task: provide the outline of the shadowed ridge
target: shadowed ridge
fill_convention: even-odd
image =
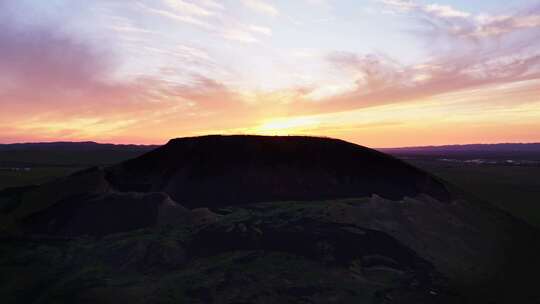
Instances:
[[[208,136],[180,138],[171,140],[165,145],[138,158],[127,161],[108,170],[108,179],[115,188],[121,191],[162,191],[168,193],[173,199],[190,208],[235,205],[266,201],[293,200],[310,200],[370,196],[374,194],[387,198],[396,199],[426,194],[443,201],[448,201],[451,197],[443,184],[428,174],[392,157],[371,149],[344,141],[330,138],[299,136],[210,135]]]
[[[110,234],[166,225],[182,224],[187,221],[189,212],[185,208],[173,201],[164,193],[107,193],[103,194],[84,194],[67,198],[44,210],[31,215],[22,221],[26,232],[31,233],[38,231],[42,234],[51,235],[74,236],[86,235],[101,236]]]

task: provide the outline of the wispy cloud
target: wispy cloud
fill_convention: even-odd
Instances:
[[[504,57],[488,57],[481,55],[455,58],[451,57],[442,57],[427,61],[423,65],[404,66],[384,56],[378,55],[359,55],[351,53],[340,52],[329,55],[328,60],[340,70],[345,71],[352,77],[356,77],[356,85],[347,92],[335,95],[328,98],[326,103],[320,103],[320,111],[332,111],[365,107],[384,104],[410,102],[432,97],[443,94],[470,89],[503,84],[516,83],[540,79],[540,55]]]
[[[421,4],[411,0],[380,0],[387,8],[397,12],[415,14],[422,22],[428,22],[431,26],[444,33],[456,37],[470,39],[476,39],[486,37],[496,37],[524,30],[540,28],[540,7],[536,7],[520,12],[503,15],[499,15],[481,14],[475,15],[469,12],[457,9],[448,5],[434,4]]]
[[[144,11],[164,17],[178,22],[187,23],[203,29],[227,40],[243,43],[254,43],[259,41],[259,35],[272,36],[272,29],[267,27],[253,24],[249,25],[243,24],[239,22],[233,17],[225,13],[223,5],[213,1],[203,1],[197,4],[190,2],[179,0],[164,0],[165,7],[152,7],[139,3],[139,5]],[[271,11],[268,7],[257,2],[254,6],[267,12]],[[138,30],[135,28],[125,26],[114,28],[117,30]]]
[[[268,3],[264,0],[242,0],[242,3],[247,7],[257,12],[265,14],[274,17],[279,15],[280,13],[278,9],[274,6]]]
[[[215,14],[215,13],[205,8],[189,2],[181,0],[164,0],[164,3],[171,8],[181,13],[186,15],[205,16],[210,16]]]
[[[251,25],[247,27],[250,31],[262,34],[269,36],[273,35],[272,34],[272,29],[267,27],[254,25]]]
[[[455,8],[451,6],[447,5],[436,4],[436,3],[424,5],[411,0],[379,0],[389,8],[401,12],[409,12],[414,11],[419,12],[423,12],[430,15],[447,18],[466,18],[472,15],[468,12],[463,11]]]
[[[222,34],[225,39],[242,42],[243,43],[253,43],[258,42],[258,39],[256,38],[248,31],[243,30],[239,29],[232,28],[230,29],[224,30]]]
[[[149,125],[173,115],[175,119],[193,124],[196,116],[207,115],[227,109],[234,111],[242,105],[239,98],[233,101],[233,93],[217,82],[202,76],[192,75],[189,81],[181,84],[154,77],[141,76],[131,80],[112,80],[111,76],[119,65],[111,54],[100,50],[94,45],[59,31],[52,26],[10,24],[3,18],[3,29],[0,34],[0,65],[0,106],[0,124],[3,139],[46,138],[64,139],[98,138],[104,135],[115,136],[140,124]],[[210,55],[202,49],[184,45],[178,45],[171,50],[147,47],[153,52],[158,52],[181,59],[184,64],[191,62],[195,64],[211,61]],[[181,125],[175,124],[176,128],[183,129]]]
[[[415,65],[398,65],[379,55],[374,56],[370,55],[365,56],[348,53],[335,53],[329,57],[330,62],[344,69],[353,69],[352,75],[357,75],[357,89],[339,97],[340,102],[334,102],[334,106],[340,103],[347,104],[377,104],[409,101],[452,92],[501,84],[509,84],[540,79],[540,40],[534,38],[540,37],[539,31],[526,31],[540,26],[537,7],[504,16],[493,16],[485,14],[475,15],[449,6],[436,4],[421,4],[414,1],[402,0],[380,0],[386,7],[403,14],[408,14],[415,18],[420,26],[415,34],[428,44],[432,52],[431,58]],[[445,48],[450,45],[450,49]]]
[[[512,33],[519,30],[534,29],[540,29],[540,9],[538,12],[527,14],[509,16],[507,15],[492,16],[488,15],[481,15],[476,18],[476,25],[474,30],[470,31],[470,33],[463,33],[472,37],[481,37],[500,36],[506,34]]]
[[[420,5],[409,0],[380,0],[380,2],[386,5],[390,8],[398,10],[407,12],[415,9],[419,9]]]
[[[214,26],[208,22],[192,16],[179,14],[169,11],[161,9],[152,8],[144,5],[141,5],[144,10],[148,12],[168,18],[177,21],[194,25],[206,29],[211,30],[209,29],[214,29]]]
[[[218,10],[222,10],[226,7],[225,6],[217,1],[213,0],[201,0],[197,1],[199,3],[203,6],[212,9]]]
[[[305,0],[308,4],[312,5],[319,6],[327,8],[331,7],[331,2],[334,0]]]
[[[221,16],[224,9],[223,5],[211,0],[201,1],[173,0],[162,0],[161,4],[156,5],[155,3],[150,4],[146,4],[142,2],[137,2],[137,4],[142,10],[177,21],[194,25],[207,30],[212,30],[216,28],[215,21],[214,19]]]
[[[470,16],[471,16],[471,14],[467,12],[458,10],[448,5],[433,4],[429,4],[429,5],[423,7],[422,9],[426,12],[434,15],[437,16],[449,18],[466,18]]]

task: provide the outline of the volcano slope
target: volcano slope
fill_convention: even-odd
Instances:
[[[8,189],[0,193],[0,297],[3,303],[111,303],[115,302],[146,303],[540,303],[537,278],[540,268],[539,232],[486,203],[477,201],[430,175],[391,157],[363,147],[335,139],[306,137],[205,136],[170,140],[168,144],[135,159],[108,168],[92,168],[40,186]]]

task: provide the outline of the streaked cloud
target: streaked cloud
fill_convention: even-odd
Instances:
[[[242,42],[245,43],[253,43],[258,41],[258,39],[253,36],[250,32],[251,31],[246,31],[238,29],[230,29],[223,31],[223,34],[222,34],[225,39]]]
[[[274,17],[279,15],[280,13],[278,9],[274,6],[264,0],[242,0],[242,3],[247,7],[259,13],[261,13]]]
[[[415,9],[419,9],[421,6],[418,4],[410,0],[380,0],[380,2],[390,7],[391,8],[396,9],[402,11],[410,11]]]
[[[470,13],[458,10],[448,5],[432,4],[430,4],[422,8],[427,12],[438,16],[444,17],[451,18],[455,17],[464,18],[471,16],[471,14]]]
[[[424,99],[452,92],[507,83],[516,83],[540,79],[540,54],[528,56],[524,55],[504,58],[501,53],[493,57],[485,55],[471,55],[467,57],[441,57],[425,63],[419,66],[405,66],[383,56],[371,55],[365,56],[342,52],[331,54],[328,60],[355,79],[355,88],[348,87],[351,91],[329,97],[328,102],[320,104],[320,111],[333,111],[366,107],[375,105],[408,102]]]
[[[482,37],[499,36],[520,30],[533,29],[540,29],[540,9],[538,13],[522,15],[507,16],[497,16],[481,15],[476,18],[477,23],[476,28],[468,35],[474,37]]]
[[[428,21],[430,25],[441,31],[453,36],[462,38],[473,39],[488,37],[496,37],[516,32],[521,30],[534,29],[540,28],[540,8],[536,7],[520,12],[516,12],[505,15],[492,15],[483,13],[475,15],[469,12],[460,10],[448,5],[435,4],[437,3],[424,5],[411,0],[380,0],[386,7],[395,11],[403,13],[411,13],[416,14],[419,19],[424,22]]]
[[[164,0],[164,3],[170,7],[171,8],[181,13],[186,15],[203,16],[210,16],[215,14],[215,13],[203,7],[197,5],[193,3],[181,0]]]
[[[273,35],[272,34],[272,29],[267,27],[254,25],[251,25],[248,27],[250,31],[262,34],[269,36]]]
[[[198,0],[197,3],[199,3],[203,6],[208,8],[218,10],[222,10],[225,8],[223,4],[222,4],[217,1],[213,0]]]
[[[147,12],[155,14],[164,17],[177,21],[197,26],[209,30],[215,28],[212,24],[208,22],[192,16],[180,14],[166,10],[153,8],[147,6],[141,5],[143,9]]]

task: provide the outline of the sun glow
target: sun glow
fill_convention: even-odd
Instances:
[[[316,128],[320,123],[320,121],[314,117],[298,117],[296,118],[287,118],[273,119],[266,121],[254,130],[256,133],[266,135],[279,135],[300,134],[304,134],[308,130]]]

